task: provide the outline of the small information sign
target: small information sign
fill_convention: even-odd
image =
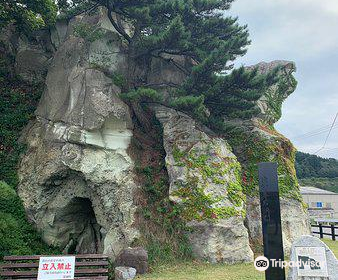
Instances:
[[[49,280],[70,279],[74,279],[75,269],[75,257],[73,256],[58,256],[56,257],[41,257],[39,262],[38,279],[39,280]]]
[[[323,247],[296,247],[296,256],[298,264],[298,276],[307,277],[328,277],[328,273],[326,257],[325,248]]]

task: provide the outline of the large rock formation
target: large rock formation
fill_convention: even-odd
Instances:
[[[46,88],[36,112],[36,119],[26,132],[28,149],[19,169],[20,181],[19,192],[30,219],[42,233],[43,239],[49,244],[55,245],[67,252],[75,251],[85,253],[105,252],[114,257],[138,236],[138,230],[133,226],[136,208],[134,201],[135,193],[139,187],[134,181],[133,162],[127,152],[131,140],[133,126],[128,106],[118,98],[120,90],[106,74],[99,70],[97,65],[93,65],[91,58],[101,56],[106,41],[100,41],[100,44],[86,41],[82,38],[74,37],[71,32],[55,54],[46,79]],[[123,54],[119,55],[113,53],[110,58],[116,63],[109,68],[117,71],[123,60]],[[119,47],[119,37],[111,30],[102,30],[107,34],[106,39],[115,40],[115,46]]]
[[[263,95],[257,102],[257,104],[261,111],[257,117],[247,121],[239,121],[225,120],[230,123],[235,123],[236,127],[241,128],[237,132],[231,135],[228,139],[235,153],[243,168],[243,182],[245,191],[247,195],[246,208],[246,224],[248,228],[252,245],[255,247],[262,245],[262,238],[260,205],[258,193],[258,174],[257,163],[262,162],[278,162],[278,174],[281,199],[281,208],[283,237],[285,250],[288,254],[292,242],[301,235],[309,234],[309,219],[301,198],[295,168],[295,149],[291,142],[273,128],[273,124],[280,120],[282,104],[287,97],[295,90],[297,83],[292,74],[296,69],[294,63],[286,61],[276,61],[269,63],[263,63],[247,68],[250,70],[257,67],[260,73],[264,74],[279,66],[278,74],[279,78],[277,82],[271,85]]]
[[[117,86],[116,78],[126,74],[128,60],[122,40],[110,23],[103,9],[91,16],[77,16],[69,22],[60,21],[52,31],[51,41],[57,49],[50,64],[46,80],[45,90],[36,111],[36,119],[26,128],[22,138],[28,145],[28,149],[20,164],[18,193],[22,199],[30,220],[42,234],[43,239],[49,244],[60,247],[64,252],[75,252],[84,253],[105,252],[114,259],[120,251],[133,243],[141,235],[136,225],[137,198],[140,188],[135,178],[134,163],[128,152],[133,135],[133,126],[131,110],[119,97],[121,85]],[[166,82],[181,84],[183,77],[171,63],[154,59],[149,81],[155,87],[162,89]],[[136,69],[139,75],[144,76],[143,69]],[[185,58],[176,58],[184,62]]]
[[[56,245],[66,252],[80,252],[84,253],[105,252],[114,258],[140,236],[141,232],[136,216],[138,206],[137,202],[141,187],[136,177],[134,158],[130,152],[135,132],[135,119],[142,118],[142,108],[127,105],[120,97],[122,85],[118,77],[129,74],[127,69],[133,68],[136,76],[167,96],[171,85],[180,85],[186,76],[176,64],[182,64],[186,70],[192,62],[181,56],[156,58],[151,61],[149,72],[135,65],[127,56],[124,43],[106,17],[104,11],[100,11],[91,16],[77,16],[69,22],[58,22],[51,34],[52,51],[45,51],[49,67],[44,94],[36,111],[36,118],[26,129],[22,137],[29,146],[21,162],[19,172],[20,182],[18,189],[30,221],[35,224],[48,244]],[[260,216],[255,165],[258,161],[269,160],[280,162],[280,181],[282,192],[282,213],[285,244],[289,245],[295,237],[307,233],[306,216],[301,204],[293,164],[293,148],[290,142],[272,129],[271,125],[279,119],[281,103],[293,90],[274,85],[258,102],[262,112],[259,117],[248,121],[226,120],[241,128],[240,135],[217,136],[187,115],[167,107],[149,104],[163,128],[163,143],[166,154],[165,160],[170,183],[168,187],[170,200],[180,209],[181,217],[192,230],[188,234],[195,256],[213,262],[226,262],[231,263],[252,261],[253,253],[251,247],[261,237]],[[281,71],[286,71],[288,79],[292,76],[293,64],[286,63]],[[42,72],[33,73],[29,67],[27,78],[40,77]],[[272,65],[260,64],[262,72]],[[81,29],[84,25],[91,28],[85,32]],[[24,67],[17,67],[25,77]],[[22,60],[19,65],[31,64]],[[241,164],[244,172],[243,179],[241,175]],[[15,59],[20,62],[20,52]],[[281,85],[289,84],[286,79]]]
[[[34,83],[43,82],[54,53],[55,49],[50,38],[48,30],[39,30],[34,32],[28,36],[15,31],[14,26],[9,26],[8,28],[1,30],[0,39],[0,48],[1,52],[6,54],[4,58],[11,60],[7,65],[9,69],[5,69],[13,76],[16,75],[27,82]]]
[[[240,169],[239,163],[225,140],[214,136],[212,132],[201,126],[187,115],[163,106],[154,106],[156,116],[163,126],[163,135],[164,147],[167,154],[166,159],[166,164],[170,181],[169,195],[171,200],[183,207],[183,215],[192,231],[189,236],[193,249],[194,255],[200,259],[205,259],[211,262],[225,262],[230,263],[243,262],[249,262],[253,260],[253,254],[249,245],[248,232],[244,225],[243,210],[243,195],[241,186]]]

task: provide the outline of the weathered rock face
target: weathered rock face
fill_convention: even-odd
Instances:
[[[292,243],[298,238],[301,233],[310,233],[309,226],[309,222],[306,211],[304,209],[303,205],[298,201],[294,199],[281,198],[280,202],[281,206],[281,215],[283,236],[283,240],[284,250],[285,254],[289,254]],[[259,198],[258,197],[248,196],[246,204],[247,204],[247,209],[246,223],[250,236],[251,241],[253,245],[262,244],[263,241],[261,219],[261,214]]]
[[[138,274],[146,274],[148,271],[148,253],[145,249],[140,247],[135,247],[137,248],[127,248],[120,253],[117,257],[115,261],[116,266],[132,267],[135,268]]]
[[[70,33],[55,55],[46,79],[46,89],[36,112],[37,118],[26,132],[28,150],[20,165],[19,175],[20,179],[19,194],[22,199],[30,220],[35,223],[47,243],[58,246],[66,252],[78,252],[87,253],[104,252],[114,257],[138,236],[138,230],[133,226],[135,210],[134,197],[138,187],[134,181],[133,162],[127,152],[131,140],[133,126],[128,106],[118,98],[119,89],[106,75],[91,64],[90,57],[98,55],[101,46],[94,46],[81,38],[75,37]],[[117,60],[115,52],[111,58],[116,62],[113,67],[117,72],[119,63],[123,59],[123,54]],[[107,37],[119,39],[106,29]],[[117,40],[115,46],[119,46]]]
[[[262,238],[260,205],[258,195],[258,176],[257,163],[262,162],[277,162],[278,166],[279,188],[280,187],[283,234],[285,251],[289,252],[292,242],[301,235],[309,234],[308,215],[302,204],[294,163],[295,159],[295,149],[290,141],[280,134],[273,128],[273,124],[279,120],[281,116],[281,107],[284,100],[295,90],[296,82],[292,74],[295,70],[294,63],[285,61],[275,61],[270,63],[261,63],[257,65],[259,72],[264,74],[278,66],[280,67],[279,74],[280,79],[278,83],[271,86],[257,102],[261,112],[259,116],[251,120],[245,121],[236,121],[235,125],[241,128],[241,132],[230,137],[229,141],[244,170],[243,175],[244,186],[247,195],[246,210],[246,225],[249,231],[250,239],[253,246],[262,244]],[[251,69],[257,66],[247,67]]]
[[[229,263],[242,262],[249,262],[253,260],[253,254],[250,248],[247,230],[244,225],[244,220],[242,216],[243,204],[241,199],[243,195],[238,176],[238,163],[227,143],[223,139],[211,136],[206,129],[200,126],[189,116],[163,106],[154,106],[153,108],[157,117],[163,126],[163,139],[166,152],[166,164],[170,181],[170,199],[174,202],[183,206],[183,215],[192,231],[189,235],[194,254],[200,259],[205,259],[211,262],[225,262]]]
[[[2,51],[6,53],[6,58],[10,57],[14,59],[13,69],[9,69],[12,75],[17,75],[26,82],[43,82],[47,73],[47,70],[53,56],[55,49],[50,39],[49,32],[46,30],[34,31],[29,37],[23,34],[17,33],[12,25],[2,30],[2,34],[0,36],[0,46]]]
[[[265,93],[257,102],[258,105],[261,111],[261,113],[258,118],[271,125],[275,123],[281,118],[282,114],[282,104],[294,91],[297,85],[297,82],[293,76],[293,73],[297,70],[294,62],[279,60],[268,63],[262,62],[252,67],[247,67],[247,69],[251,69],[254,67],[258,67],[258,72],[262,74],[266,74],[272,71],[278,67],[279,71],[278,75],[279,77],[279,81],[271,86]]]
[[[66,252],[90,253],[105,252],[114,259],[122,250],[130,246],[140,235],[138,225],[134,216],[137,210],[136,202],[140,187],[135,179],[134,162],[128,153],[133,139],[134,120],[140,117],[133,106],[133,111],[119,97],[121,87],[116,80],[119,75],[131,75],[129,68],[133,69],[133,74],[149,86],[168,95],[170,87],[180,85],[187,76],[183,69],[189,69],[193,62],[180,56],[157,58],[151,61],[149,72],[143,69],[128,59],[123,41],[115,31],[102,10],[91,16],[77,16],[69,22],[58,22],[48,41],[50,48],[37,47],[21,43],[9,44],[9,50],[13,47],[17,71],[29,81],[42,79],[49,65],[45,91],[36,112],[36,119],[26,128],[23,136],[29,147],[22,160],[19,171],[20,182],[18,189],[29,218],[36,226],[47,243],[58,246]],[[196,258],[215,262],[248,262],[253,260],[253,253],[249,245],[249,239],[253,244],[261,239],[260,209],[257,193],[256,164],[260,161],[276,161],[280,163],[279,174],[282,193],[282,212],[284,240],[287,248],[294,238],[308,232],[306,215],[300,201],[293,161],[294,149],[291,143],[270,127],[279,119],[281,103],[293,90],[292,72],[294,68],[293,63],[283,62],[281,72],[284,76],[283,85],[290,85],[287,89],[275,84],[257,103],[261,111],[260,117],[247,121],[236,121],[235,125],[241,127],[243,132],[238,138],[227,135],[235,153],[223,138],[217,136],[187,115],[163,106],[155,105],[150,106],[163,127],[163,142],[166,153],[166,166],[170,180],[169,192],[170,200],[180,209],[182,217],[192,230],[188,234]],[[260,64],[259,69],[263,73],[277,64]],[[244,169],[244,178],[241,177],[241,163]],[[83,26],[90,29],[83,32]]]

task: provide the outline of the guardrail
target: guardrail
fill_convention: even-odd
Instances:
[[[319,234],[320,238],[323,239],[325,235],[326,236],[330,236],[333,241],[336,241],[338,236],[338,234],[336,234],[336,230],[338,230],[338,227],[333,224],[330,225],[315,224],[311,225],[311,231],[312,229],[313,228],[317,228],[320,230],[318,231],[312,231],[313,234]],[[330,232],[326,231],[325,230],[325,229],[329,229]]]

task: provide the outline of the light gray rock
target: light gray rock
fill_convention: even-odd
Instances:
[[[138,274],[144,274],[148,272],[148,253],[144,248],[140,247],[135,247],[137,248],[127,248],[122,251],[117,257],[115,261],[115,265],[120,266],[124,266],[131,267],[135,268]]]
[[[246,262],[253,262],[253,254],[249,246],[248,234],[246,229],[243,224],[243,220],[238,217],[232,217],[227,219],[222,219],[215,223],[206,222],[206,221],[201,222],[193,221],[188,223],[188,226],[193,229],[189,236],[190,241],[192,245],[194,255],[201,260],[206,260],[212,263],[223,263],[232,264]]]
[[[139,186],[134,182],[133,163],[126,150],[127,143],[113,149],[92,145],[87,143],[75,144],[56,138],[46,138],[48,131],[48,125],[37,120],[28,133],[28,149],[21,163],[19,171],[20,183],[18,187],[19,194],[23,202],[29,218],[42,234],[43,239],[49,244],[59,246],[66,252],[72,252],[75,248],[77,252],[88,253],[105,252],[113,258],[123,249],[129,246],[138,235],[138,231],[133,227],[135,210],[134,197]]]
[[[47,72],[49,66],[55,51],[50,39],[49,32],[46,30],[40,30],[32,32],[29,38],[25,35],[17,31],[14,26],[10,25],[2,29],[0,36],[0,43],[7,59],[10,58],[15,60],[13,64],[11,60],[11,67],[14,69],[9,69],[12,75],[15,74],[19,76],[23,80],[30,83],[34,82],[35,83],[44,82]]]
[[[234,204],[229,193],[232,185],[238,183],[239,179],[236,174],[238,166],[238,163],[230,148],[225,140],[209,135],[207,130],[200,125],[187,115],[163,106],[153,106],[156,115],[163,127],[163,135],[164,147],[167,155],[165,160],[170,182],[170,188],[169,193],[171,201],[179,204],[183,202],[185,198],[181,197],[178,192],[181,188],[190,184],[191,177],[196,183],[195,187],[200,189],[204,194],[209,196],[213,199],[217,200],[211,207],[214,209],[220,209],[223,207],[228,207],[238,212],[233,217],[216,219],[218,221],[211,221],[192,217],[188,224],[193,230],[189,235],[194,254],[197,258],[215,263],[220,262],[232,263],[239,262],[249,262],[253,260],[253,254],[250,248],[249,243],[248,232],[244,225],[244,219],[241,213],[243,209],[243,203],[235,205]],[[191,164],[182,164],[184,160],[188,160],[189,157],[203,158],[207,161],[201,164],[204,166],[188,166]],[[214,167],[215,174],[209,175],[203,173],[209,166],[211,173]],[[181,161],[177,158],[177,154],[184,154],[188,157]],[[238,195],[242,195],[240,189]]]
[[[115,280],[131,280],[135,278],[136,276],[136,269],[131,267],[116,267],[115,270]]]
[[[282,105],[285,100],[296,90],[297,82],[293,76],[293,74],[296,70],[296,66],[294,62],[281,60],[277,60],[268,63],[264,62],[251,66],[245,68],[251,70],[257,67],[260,74],[266,74],[272,71],[277,68],[279,68],[277,74],[279,77],[279,82],[272,84],[257,102],[257,104],[261,112],[258,118],[263,120],[270,124],[274,124],[281,118],[282,114]]]
[[[281,210],[281,214],[283,237],[284,252],[287,256],[290,252],[291,246],[293,242],[299,238],[299,236],[310,233],[309,219],[305,209],[300,202],[295,200],[291,199],[280,198]],[[261,219],[261,212],[259,198],[257,197],[248,196],[246,205],[247,209],[246,213],[246,224],[248,228],[249,234],[254,241],[263,244],[262,228]]]
[[[66,39],[68,28],[68,20],[66,19],[58,19],[53,27],[52,26],[50,31],[51,33],[51,39],[52,43],[55,47],[57,49]]]
[[[15,69],[17,74],[23,79],[30,82],[43,81],[46,74],[48,66],[50,62],[50,57],[43,50],[35,49],[26,49],[18,52],[16,56],[16,60]]]
[[[104,73],[92,67],[88,61],[89,52],[86,42],[80,38],[71,37],[62,45],[54,56],[53,63],[49,70],[46,81],[46,88],[36,112],[38,116],[51,121],[65,123],[83,128],[87,130],[93,130],[101,127],[108,116],[112,115],[118,118],[122,115],[127,116],[129,111],[124,104],[117,101],[116,96],[121,90],[112,83],[112,79],[107,77]]]
[[[258,162],[278,162],[278,175],[281,200],[281,212],[284,248],[285,252],[289,253],[292,242],[301,235],[310,234],[309,217],[307,212],[303,204],[296,175],[295,166],[295,156],[296,150],[290,141],[277,131],[275,130],[273,125],[280,119],[281,115],[282,104],[289,95],[295,90],[297,83],[292,73],[296,70],[294,62],[284,61],[274,61],[269,63],[264,62],[247,68],[248,71],[258,67],[258,73],[265,74],[278,67],[278,82],[270,86],[262,95],[256,104],[260,110],[260,114],[252,119],[244,120],[225,120],[230,126],[234,126],[238,128],[239,134],[227,135],[232,146],[234,153],[241,164],[243,169],[243,183],[247,189],[246,210],[246,219],[245,223],[248,229],[252,248],[258,253],[262,247],[262,233],[258,179]]]
[[[106,253],[113,259],[125,248],[129,246],[140,235],[135,226],[136,205],[133,201],[140,186],[134,182],[134,163],[127,151],[133,135],[133,126],[128,106],[118,96],[120,90],[101,69],[90,64],[89,57],[95,49],[89,41],[69,35],[59,47],[48,72],[45,91],[40,101],[36,114],[36,120],[26,129],[25,137],[28,149],[20,164],[19,173],[20,181],[18,191],[30,220],[41,233],[43,238],[48,244],[58,246],[66,253]]]
[[[306,236],[302,236],[295,241],[292,245],[291,255],[290,257],[290,261],[298,261],[296,255],[296,247],[320,247],[325,248],[326,257],[328,269],[328,273],[329,277],[328,278],[324,277],[299,277],[297,272],[297,268],[294,267],[289,269],[288,280],[338,280],[338,261],[333,253],[326,244],[319,239],[312,236],[308,235]]]

